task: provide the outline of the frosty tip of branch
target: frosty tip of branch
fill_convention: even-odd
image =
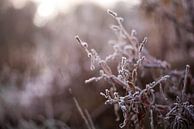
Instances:
[[[87,43],[82,41],[79,37],[80,36],[76,35],[75,38],[79,44],[81,44],[82,47],[87,48],[88,48],[88,44]]]
[[[75,37],[75,38],[80,45],[82,41],[81,40],[77,34]]]
[[[113,17],[117,17],[117,13],[116,13],[113,11],[109,9],[107,11],[108,15],[109,14]]]
[[[132,29],[131,32],[131,36],[135,36],[137,33],[135,29]]]

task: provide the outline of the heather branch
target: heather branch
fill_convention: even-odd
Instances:
[[[126,124],[130,123],[130,127],[132,127],[136,129],[143,128],[142,123],[143,119],[146,114],[147,110],[150,110],[150,123],[151,129],[154,129],[154,122],[153,113],[160,113],[165,111],[165,114],[169,109],[170,111],[166,114],[166,118],[173,116],[173,120],[177,122],[173,123],[175,126],[180,125],[180,119],[184,118],[174,117],[173,115],[181,115],[181,112],[176,109],[184,110],[188,110],[187,115],[193,115],[191,119],[194,121],[194,116],[191,111],[190,105],[186,103],[177,101],[174,108],[170,109],[168,105],[160,105],[155,103],[155,99],[159,99],[155,96],[155,92],[154,88],[159,85],[160,94],[167,100],[167,98],[164,94],[162,87],[163,82],[170,78],[173,75],[167,75],[163,76],[158,80],[154,81],[151,83],[147,84],[145,89],[140,89],[138,81],[139,77],[137,74],[142,72],[141,65],[144,68],[158,68],[162,70],[163,74],[169,74],[169,65],[167,62],[158,60],[151,56],[144,48],[147,41],[147,36],[140,44],[135,36],[137,34],[133,29],[130,36],[122,24],[123,19],[114,12],[110,10],[106,11],[116,20],[118,25],[113,25],[112,28],[116,33],[118,37],[118,41],[112,42],[113,50],[114,48],[114,53],[108,56],[104,60],[99,57],[97,52],[93,49],[88,49],[88,45],[84,42],[77,36],[75,37],[78,42],[85,50],[91,60],[91,69],[94,71],[96,64],[101,68],[99,77],[92,77],[84,82],[87,83],[94,81],[98,81],[102,79],[106,80],[106,81],[114,86],[116,85],[121,86],[127,91],[127,95],[121,97],[116,90],[112,91],[107,89],[106,88],[105,93],[99,93],[106,98],[105,104],[110,104],[117,105],[123,113],[124,120],[120,127],[123,128]],[[107,63],[109,60],[114,60],[116,56],[121,57],[121,61],[118,64],[117,69],[118,75],[114,75],[111,69]],[[184,83],[182,92],[182,96],[185,93],[189,71],[189,65],[187,65],[185,70]],[[127,44],[128,41],[131,44]],[[117,116],[118,119],[118,115],[116,112]]]
[[[168,75],[166,75],[162,77],[157,81],[155,83],[155,81],[148,85],[150,85],[150,89],[151,87],[152,89],[163,81],[167,81],[165,80],[167,79],[171,76]]]
[[[122,23],[123,19],[123,18],[117,16],[117,13],[116,13],[111,10],[107,10],[108,14],[111,14],[109,15],[113,16],[113,18],[117,21],[118,27],[121,29],[119,29],[126,38],[127,36],[127,38],[130,42],[134,49],[135,47],[136,49],[136,44],[138,43],[136,38],[135,38],[132,36],[130,36],[124,27]]]

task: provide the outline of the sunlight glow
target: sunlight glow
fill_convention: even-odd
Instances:
[[[100,6],[108,9],[115,5],[115,3],[120,1],[123,2],[128,2],[130,6],[136,5],[140,3],[140,0],[31,0],[33,1],[38,4],[36,5],[38,6],[34,20],[35,25],[39,26],[43,26],[48,20],[52,19],[56,16],[58,12],[61,12],[66,13],[72,9],[75,5],[86,2],[91,2],[96,4]]]
[[[136,5],[140,3],[140,0],[93,0],[93,2],[103,7],[108,8],[112,7],[113,6],[118,2],[126,2],[130,4],[130,6]]]
[[[38,6],[37,9],[34,20],[34,24],[38,26],[42,26],[49,20],[54,18],[58,13],[58,12],[62,12],[64,13],[68,11],[72,6],[74,4],[75,0],[33,0],[33,1],[38,4],[36,5]]]
[[[57,7],[56,3],[50,0],[50,1],[45,2],[47,3],[41,3],[38,7],[37,11],[38,15],[40,15],[42,17],[47,17],[51,16],[55,13],[56,9],[56,5]]]

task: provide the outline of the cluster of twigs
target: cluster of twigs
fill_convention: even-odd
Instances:
[[[76,39],[80,45],[84,48],[88,56],[91,60],[91,70],[93,70],[97,67],[100,67],[100,77],[93,77],[85,81],[87,83],[94,81],[98,81],[104,79],[113,86],[109,89],[106,89],[104,94],[103,92],[99,93],[106,98],[105,104],[110,104],[114,105],[115,109],[115,113],[118,121],[120,119],[118,111],[121,110],[123,114],[124,120],[120,125],[120,128],[126,127],[138,129],[144,129],[145,127],[144,120],[149,113],[150,123],[150,128],[153,129],[159,126],[171,129],[190,129],[194,121],[194,110],[193,106],[187,100],[186,88],[188,87],[187,82],[189,75],[189,65],[186,66],[186,70],[181,74],[177,74],[177,72],[170,70],[170,66],[167,62],[156,59],[149,54],[144,47],[147,42],[146,36],[143,41],[139,42],[135,35],[137,34],[133,29],[130,35],[122,25],[123,19],[114,12],[108,9],[108,13],[116,20],[117,24],[111,27],[116,34],[117,40],[111,43],[112,47],[113,45],[114,52],[108,56],[104,59],[101,59],[95,49],[90,49],[87,43],[83,41],[76,35]],[[179,76],[183,76],[184,74],[184,80],[181,91],[181,96],[177,96],[177,102],[174,103],[168,96],[167,91],[163,89],[169,90],[174,87],[178,86],[177,82],[179,82]],[[148,70],[153,71],[153,69],[159,72],[159,76],[154,75],[154,72],[151,72],[150,78],[156,80],[151,83],[145,85],[141,83],[141,79],[147,74],[144,72]],[[107,64],[112,61],[119,59],[117,70],[117,75],[113,74],[111,67]],[[123,87],[126,94],[122,95],[118,92],[117,88]],[[173,76],[178,76],[177,79]]]

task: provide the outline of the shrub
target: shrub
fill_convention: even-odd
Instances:
[[[156,128],[181,129],[189,129],[193,127],[194,119],[194,107],[191,103],[192,93],[188,90],[191,89],[190,82],[192,79],[190,72],[189,73],[190,66],[186,65],[185,71],[181,71],[171,70],[170,65],[166,61],[162,61],[155,58],[149,54],[144,45],[148,42],[146,36],[143,41],[139,42],[136,36],[136,32],[132,29],[131,35],[127,32],[122,23],[124,19],[120,17],[114,12],[108,9],[108,13],[115,19],[117,24],[111,27],[115,33],[117,37],[116,41],[111,42],[114,52],[108,56],[104,60],[99,56],[95,49],[90,49],[87,43],[83,41],[77,36],[75,37],[79,44],[86,52],[91,61],[90,70],[95,70],[96,66],[100,68],[100,77],[93,77],[85,81],[85,83],[89,83],[93,81],[98,81],[102,79],[106,80],[111,85],[110,89],[106,89],[105,92],[99,93],[106,99],[105,104],[109,104],[114,105],[115,114],[118,119],[115,120],[120,121],[119,110],[121,110],[123,115],[124,120],[119,126],[121,128],[125,127],[130,128],[141,129],[150,127],[152,129]],[[110,67],[110,63],[114,62],[115,60],[118,64],[116,73],[114,73],[112,68]],[[147,126],[145,123],[146,118],[149,118],[150,124],[148,127]],[[147,78],[151,78],[153,82],[145,84]],[[121,86],[124,91],[124,94],[118,90]]]

